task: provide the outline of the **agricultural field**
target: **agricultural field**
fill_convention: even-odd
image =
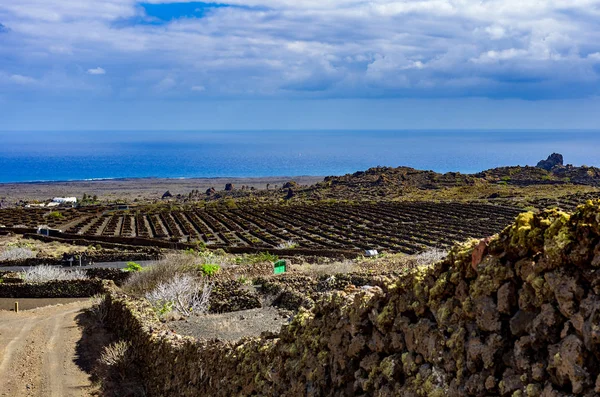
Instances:
[[[521,210],[517,208],[484,204],[417,202],[381,202],[377,203],[345,204],[340,203],[330,204],[277,205],[204,208],[195,208],[174,210],[167,207],[141,207],[123,211],[113,211],[106,207],[84,207],[80,209],[70,209],[51,216],[41,210],[0,210],[0,223],[8,227],[21,226],[31,228],[44,224],[61,229],[65,234],[85,236],[89,241],[99,236],[111,238],[141,238],[171,241],[196,242],[215,247],[291,248],[351,250],[375,249],[392,252],[415,253],[430,247],[445,247],[468,238],[481,238],[497,233],[510,223]]]

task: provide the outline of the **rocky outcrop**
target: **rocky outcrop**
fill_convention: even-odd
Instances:
[[[170,191],[166,191],[162,196],[162,199],[166,199],[174,197],[173,196]]]
[[[293,198],[296,194],[292,188],[289,188],[287,191],[287,193],[285,199],[288,200]]]
[[[231,342],[196,340],[175,335],[158,323],[151,309],[142,301],[136,303],[116,290],[109,294],[109,323],[130,339],[149,395],[191,395],[370,396],[597,396],[600,391],[600,202],[589,202],[570,215],[554,210],[539,214],[523,213],[504,231],[487,241],[472,241],[455,247],[445,260],[431,266],[414,268],[397,278],[357,288],[349,285],[342,291],[324,294],[310,310],[301,309],[288,326],[284,326],[279,334]]]
[[[543,160],[539,161],[536,167],[544,169],[548,171],[552,170],[555,166],[563,166],[563,157],[562,155],[557,153],[553,153],[545,160]]]
[[[225,191],[230,191],[234,190],[234,185],[231,183],[227,183],[225,186]]]
[[[206,195],[209,196],[216,194],[216,189],[215,191],[214,187],[212,187],[206,190]]]

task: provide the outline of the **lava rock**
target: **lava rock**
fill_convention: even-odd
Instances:
[[[563,166],[563,157],[562,155],[557,153],[552,153],[546,160],[542,160],[538,163],[536,167],[544,169],[548,171],[552,170],[555,166]]]

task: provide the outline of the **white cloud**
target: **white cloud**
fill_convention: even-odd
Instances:
[[[95,75],[102,75],[106,74],[106,70],[100,67],[95,67],[97,68],[88,69],[87,72],[88,74]]]
[[[589,59],[596,60],[600,61],[600,52],[596,52],[594,53],[588,54],[587,57]]]
[[[352,0],[228,0],[228,4],[249,6],[216,8],[200,20],[185,18],[162,24],[135,24],[142,11],[136,0],[20,0],[0,5],[0,20],[12,29],[5,37],[0,56],[10,55],[20,73],[35,75],[60,67],[74,80],[79,79],[87,84],[110,85],[117,95],[141,95],[169,91],[169,95],[191,96],[209,87],[204,96],[315,95],[347,96],[386,95],[402,89],[402,94],[427,95],[451,87],[456,95],[461,95],[460,86],[472,88],[474,81],[484,81],[480,95],[493,95],[513,85],[512,81],[502,90],[504,80],[530,79],[537,74],[554,85],[553,95],[562,95],[562,84],[578,81],[593,91],[594,78],[600,80],[594,65],[600,56],[600,31],[593,22],[600,17],[600,0],[514,0],[372,0],[367,2]],[[87,65],[111,63],[110,76],[100,79],[84,79],[82,70],[69,69],[71,64]],[[137,78],[143,71],[157,71],[148,79]],[[98,75],[107,73],[97,66],[86,73]],[[152,3],[182,2],[188,0],[148,0]],[[528,89],[535,90],[538,83],[530,83]],[[49,83],[38,86],[52,90]]]
[[[514,58],[523,57],[528,53],[526,50],[511,48],[497,51],[495,50],[491,50],[481,54],[478,58],[472,58],[471,61],[477,63],[486,63],[502,61],[510,60]]]
[[[36,83],[36,80],[33,78],[28,76],[24,76],[19,74],[14,74],[9,77],[11,82],[21,85],[30,85]]]
[[[506,31],[504,27],[497,25],[493,25],[485,28],[486,33],[488,33],[491,39],[498,40],[503,38],[506,37]]]
[[[165,92],[170,90],[175,87],[177,83],[175,79],[171,77],[166,77],[163,79],[154,86],[156,92]]]

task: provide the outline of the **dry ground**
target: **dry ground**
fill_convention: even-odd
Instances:
[[[73,245],[55,241],[51,242],[46,242],[25,238],[20,235],[10,235],[8,236],[0,236],[0,253],[1,253],[15,247],[21,247],[30,249],[37,257],[50,258],[58,258],[62,257],[63,253],[85,252],[90,250],[88,246]]]
[[[276,308],[272,307],[262,308],[238,311],[228,313],[193,316],[177,321],[172,321],[168,322],[168,326],[177,333],[182,335],[191,336],[201,339],[217,339],[234,341],[244,337],[258,337],[263,332],[280,332],[281,326],[288,323],[290,314],[284,313]]]
[[[17,313],[6,311],[0,311],[0,396],[81,397],[94,395],[96,390],[88,374],[79,367],[81,358],[77,351],[77,345],[83,335],[76,318],[82,310],[91,305],[88,301],[45,307]]]
[[[245,185],[259,189],[265,189],[267,184],[280,186],[293,179],[301,185],[310,185],[322,181],[324,177],[314,176],[304,176],[294,177],[283,176],[279,177],[245,178],[197,178],[187,179],[151,178],[86,181],[57,182],[23,183],[10,183],[0,184],[0,199],[4,198],[9,204],[21,200],[46,200],[59,196],[74,196],[81,198],[84,193],[91,195],[97,195],[99,199],[113,201],[119,199],[131,201],[136,198],[151,200],[160,199],[167,190],[174,194],[187,194],[192,190],[200,190],[203,194],[208,188],[213,187],[218,191],[224,189],[226,183],[232,183],[238,188]]]

